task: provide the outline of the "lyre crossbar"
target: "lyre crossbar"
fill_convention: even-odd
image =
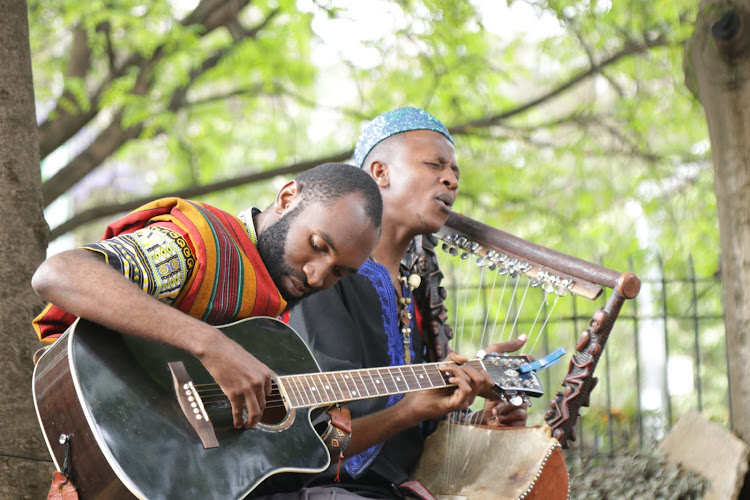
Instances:
[[[610,288],[612,292],[605,306],[595,312],[587,328],[576,343],[576,354],[571,358],[568,372],[563,381],[563,391],[556,394],[544,419],[563,448],[568,448],[568,440],[575,440],[575,427],[581,406],[589,406],[590,395],[597,382],[593,374],[624,301],[636,297],[640,289],[640,279],[631,272],[622,273],[533,243],[464,216],[452,213],[441,230],[434,235],[416,238],[404,263],[411,271],[420,274],[425,285],[414,291],[421,308],[428,361],[436,361],[446,355],[449,340],[454,336],[451,327],[447,325],[445,301],[447,294],[441,283],[443,275],[438,266],[435,248],[440,244],[451,254],[471,255],[482,260],[480,264],[502,273],[525,275],[546,292],[563,295],[568,292],[595,300],[602,292],[602,287]]]

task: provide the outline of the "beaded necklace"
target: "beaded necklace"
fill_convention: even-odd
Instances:
[[[398,316],[404,351],[404,361],[406,365],[411,364],[411,342],[412,322],[414,314],[413,290],[419,287],[421,280],[420,275],[414,274],[407,276],[404,274],[397,279],[401,282],[401,297],[398,298],[399,312]]]

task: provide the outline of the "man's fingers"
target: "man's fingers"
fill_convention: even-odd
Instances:
[[[255,427],[260,420],[262,413],[262,409],[257,399],[255,398],[247,398],[246,401],[248,416],[244,426],[246,429]]]
[[[488,352],[507,353],[514,352],[518,350],[527,342],[528,338],[527,334],[520,334],[517,338],[504,342],[499,343],[491,344],[484,350]]]
[[[497,420],[501,425],[514,426],[521,426],[525,425],[527,414],[526,410],[521,408],[517,408],[511,412],[504,414],[498,416]]]
[[[456,363],[461,364],[466,363],[469,359],[465,356],[460,354],[455,351],[451,351],[448,355],[446,359],[448,361],[452,361]]]
[[[235,428],[240,429],[243,427],[244,421],[243,416],[244,404],[242,398],[235,397],[230,399],[231,404],[233,419],[233,424]]]

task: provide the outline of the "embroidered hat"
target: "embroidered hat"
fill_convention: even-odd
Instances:
[[[355,147],[354,160],[356,167],[362,168],[365,159],[372,149],[380,142],[396,134],[413,130],[431,130],[441,133],[453,144],[453,139],[445,126],[433,116],[421,109],[414,107],[404,107],[385,112],[377,116],[368,124],[360,135]]]

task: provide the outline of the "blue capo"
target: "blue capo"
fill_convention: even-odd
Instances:
[[[523,364],[518,367],[518,370],[523,374],[533,371],[539,371],[558,362],[566,352],[565,348],[561,347],[551,353],[533,362]]]

